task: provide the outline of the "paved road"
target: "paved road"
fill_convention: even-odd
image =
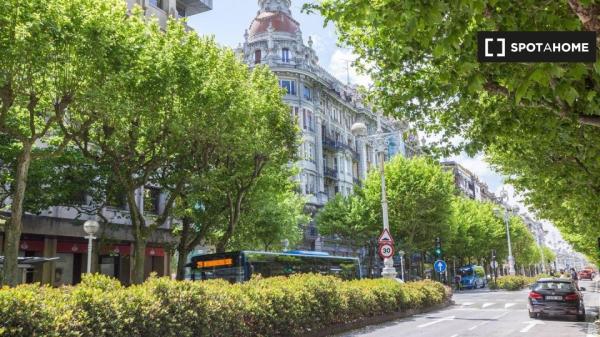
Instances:
[[[580,285],[587,288],[584,297],[587,313],[587,322],[577,322],[574,317],[532,319],[528,317],[527,308],[527,290],[517,292],[480,290],[466,290],[454,295],[455,305],[444,309],[399,320],[365,328],[338,335],[335,337],[471,337],[475,336],[488,337],[524,336],[531,337],[585,337],[598,336],[594,322],[600,305],[600,288],[597,281],[580,281]]]

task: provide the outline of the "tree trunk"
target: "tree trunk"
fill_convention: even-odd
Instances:
[[[132,284],[139,284],[143,283],[145,278],[144,276],[145,259],[146,241],[137,234],[134,243],[133,269],[132,276]]]
[[[180,243],[179,247],[178,248],[178,258],[176,274],[176,280],[184,280],[185,274],[185,268],[187,257],[189,253],[190,249],[189,249]]]
[[[22,222],[23,208],[28,172],[31,160],[31,155],[33,143],[28,142],[24,142],[22,150],[17,159],[17,165],[15,175],[15,183],[11,203],[11,213],[10,220],[6,222],[5,228],[4,249],[3,283],[12,286],[16,286],[18,279],[18,264],[17,260],[21,233],[22,229]]]

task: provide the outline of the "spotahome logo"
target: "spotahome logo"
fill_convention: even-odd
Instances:
[[[492,32],[480,31],[478,35],[478,62],[595,62],[597,54],[596,37],[596,32],[565,32],[561,31],[547,32]]]

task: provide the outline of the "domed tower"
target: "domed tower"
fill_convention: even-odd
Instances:
[[[307,197],[306,211],[314,215],[326,202],[337,194],[350,195],[356,185],[364,178],[369,167],[374,167],[375,159],[375,152],[353,136],[350,128],[355,121],[365,122],[373,132],[376,123],[375,114],[361,102],[359,93],[354,86],[347,85],[341,82],[320,66],[310,36],[304,44],[299,22],[292,17],[291,0],[258,0],[259,10],[244,34],[244,43],[236,50],[249,66],[267,65],[279,79],[280,86],[286,90],[283,100],[290,108],[290,112],[302,133],[297,165],[300,169],[297,179],[302,193]],[[329,251],[334,254],[350,254],[351,250],[330,245],[320,237],[312,220],[305,229],[304,249]]]

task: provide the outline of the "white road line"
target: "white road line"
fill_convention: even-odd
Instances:
[[[484,303],[482,306],[482,308],[486,308],[487,307],[495,304],[495,302],[491,302],[493,303]]]
[[[489,321],[484,321],[469,328],[470,331],[475,330],[475,329],[491,322],[491,321],[487,320]],[[509,312],[507,311],[497,316],[493,317],[492,316],[492,320],[496,320],[508,314]]]
[[[524,333],[529,331],[533,326],[541,324],[546,324],[544,323],[540,321],[530,321],[526,322],[522,322],[528,324],[526,327],[521,330],[519,331],[523,333]]]
[[[463,302],[465,303],[461,303],[461,305],[465,306],[469,306],[474,304],[474,302]]]
[[[595,323],[591,322],[592,323],[588,323],[588,327],[586,337],[594,337],[598,336],[598,331]]]
[[[510,307],[515,305],[517,303],[506,303],[504,307],[506,309]]]
[[[421,328],[436,324],[445,321],[449,321],[454,320],[455,316],[448,316],[450,317],[445,317],[437,320],[426,323],[418,326],[418,328]]]
[[[459,334],[455,334],[451,336],[449,337],[457,337],[458,335]]]

